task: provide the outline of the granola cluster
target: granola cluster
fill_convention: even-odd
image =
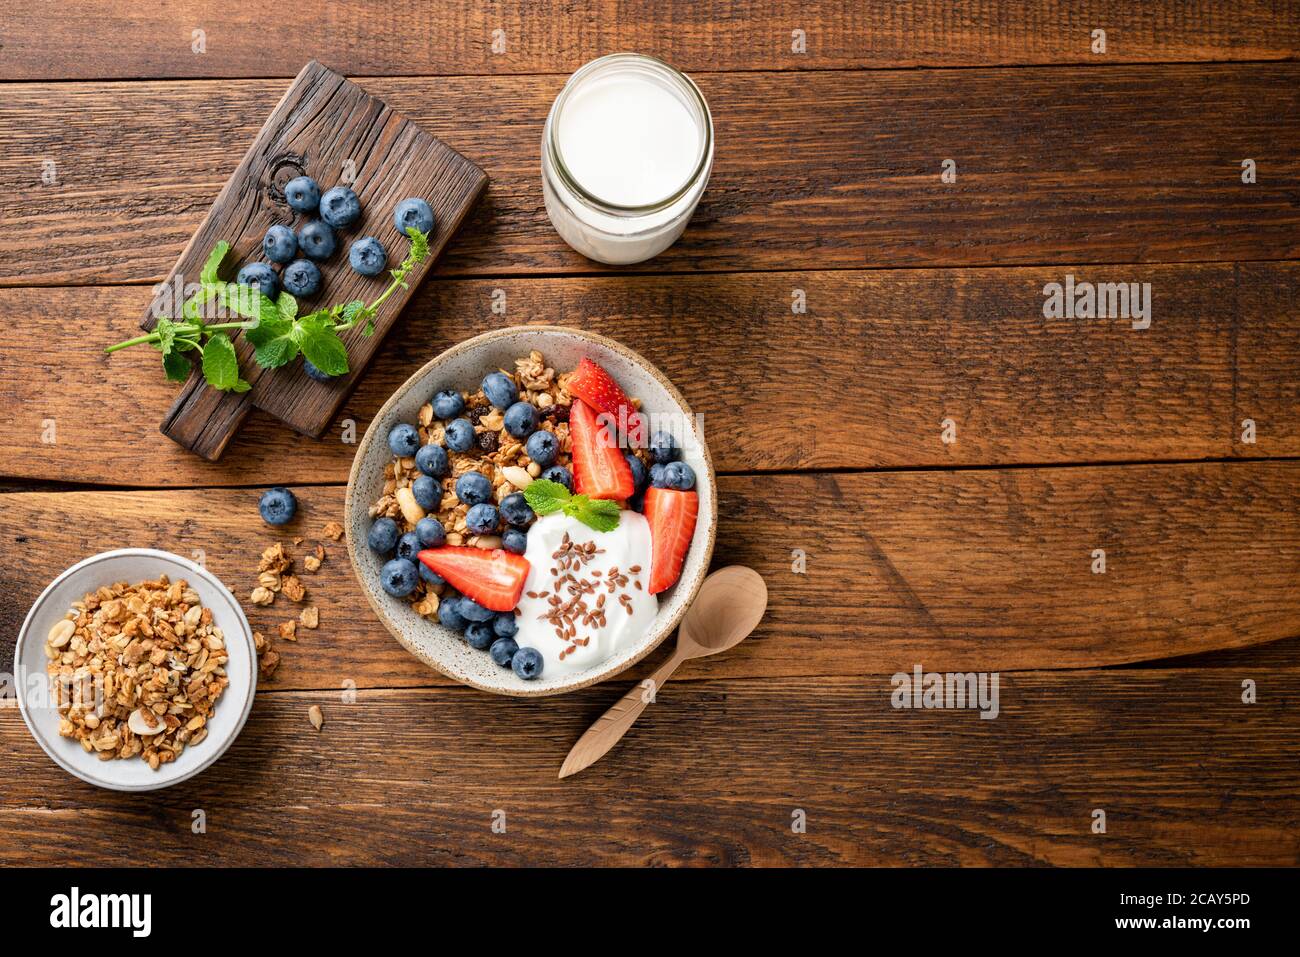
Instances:
[[[249,594],[249,601],[255,606],[271,606],[280,595],[295,603],[303,603],[307,597],[307,591],[301,580],[293,572],[295,559],[283,544],[278,542],[263,551],[259,559],[257,584]],[[313,605],[306,605],[296,618],[281,622],[277,627],[278,638],[288,641],[296,641],[298,625],[312,630],[319,626],[319,609]],[[280,656],[274,649],[271,641],[260,631],[255,631],[253,636],[261,673],[265,677],[272,677],[279,664]],[[312,551],[302,558],[303,566],[308,572],[318,571],[327,554],[322,544],[317,542]],[[325,537],[336,538],[342,535],[341,526],[331,521],[324,531]],[[295,545],[302,544],[302,539],[295,539]]]
[[[208,735],[206,724],[229,681],[224,667],[228,659],[223,631],[213,623],[211,610],[202,606],[197,593],[183,580],[173,582],[166,576],[132,585],[123,581],[87,594],[50,630],[45,646],[47,672],[60,717],[60,735],[78,740],[86,752],[105,760],[141,757],[155,770],[175,760],[187,746],[197,745]]]

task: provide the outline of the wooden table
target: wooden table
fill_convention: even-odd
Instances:
[[[86,554],[120,545],[198,550],[235,591],[248,594],[258,553],[278,537],[256,514],[261,486],[293,485],[303,517],[287,534],[314,538],[340,510],[353,447],[340,440],[349,420],[361,431],[389,393],[425,360],[465,337],[506,323],[567,322],[618,337],[664,368],[704,417],[721,485],[717,563],[749,563],[768,579],[772,607],[756,634],[731,654],[686,666],[621,746],[587,773],[558,782],[558,764],[583,728],[663,655],[614,682],[558,699],[514,701],[459,687],[417,664],[370,616],[338,542],[309,584],[322,625],[289,646],[231,752],[197,780],[145,797],[99,792],[69,777],[43,755],[12,707],[0,709],[0,863],[1295,864],[1300,856],[1300,377],[1300,4],[1243,1],[1190,18],[1183,3],[1022,0],[990,4],[573,0],[554,4],[299,1],[285,18],[250,0],[80,3],[75,19],[57,5],[15,0],[0,26],[0,394],[3,407],[2,671],[26,608],[52,575]],[[174,393],[149,352],[104,356],[101,347],[126,336],[288,80],[311,56],[355,78],[490,173],[486,197],[408,310],[325,440],[312,442],[255,415],[220,463],[201,462],[156,431]],[[672,250],[636,269],[606,269],[573,254],[551,230],[541,202],[538,144],[545,113],[568,73],[591,57],[624,48],[656,54],[691,72],[712,105],[718,135],[715,173],[690,229]],[[1000,714],[893,708],[891,674],[923,670],[1000,673]],[[1045,285],[1077,281],[1151,284],[1152,320],[1044,318]],[[264,631],[286,616],[279,606],[249,611]],[[326,716],[319,734],[306,719],[312,703]]]

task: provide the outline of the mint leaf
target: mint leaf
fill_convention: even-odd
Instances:
[[[229,243],[223,240],[216,243],[201,270],[200,277],[200,282],[206,285],[217,283],[219,279],[219,270],[230,249]]]
[[[176,331],[175,323],[167,317],[159,317],[154,330],[159,337],[156,346],[165,357],[172,353],[175,345]]]
[[[287,320],[292,320],[297,317],[298,305],[296,298],[287,292],[281,291],[275,301],[278,313],[281,318]]]
[[[301,343],[301,349],[305,357],[324,374],[332,376],[346,374],[349,370],[347,351],[345,345],[331,326],[321,325],[302,325],[303,337]]]
[[[244,337],[255,346],[254,358],[258,365],[264,368],[276,368],[286,365],[297,356],[300,350],[301,335],[299,324],[292,320],[280,318],[268,321],[264,319],[245,331]]]
[[[219,332],[212,335],[203,348],[202,367],[205,380],[211,387],[223,391],[245,391],[248,387],[248,383],[243,383],[243,389],[239,388],[242,381],[239,376],[237,356],[232,342],[224,332]]]
[[[600,532],[611,532],[618,526],[621,511],[617,502],[612,500],[598,499],[587,499],[573,516],[579,521]]]
[[[528,485],[523,491],[526,501],[536,514],[541,515],[549,514],[561,510],[570,499],[570,494],[565,486],[557,482],[544,479],[537,479]]]
[[[168,351],[163,354],[163,365],[167,380],[183,383],[187,381],[192,369],[190,361],[177,351]]]

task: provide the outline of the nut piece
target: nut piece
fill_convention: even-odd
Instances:
[[[505,479],[516,488],[522,490],[526,488],[533,482],[533,478],[524,467],[512,465],[504,467],[501,471]]]
[[[308,716],[311,723],[316,730],[320,731],[323,725],[323,714],[319,705],[312,705],[308,711]]]
[[[146,736],[156,735],[163,731],[166,726],[162,720],[156,716],[152,710],[145,708],[140,708],[130,713],[128,721],[128,728],[137,735]]]
[[[47,642],[51,648],[61,648],[68,644],[75,631],[75,622],[65,618],[54,625],[48,633]]]
[[[403,486],[395,491],[394,495],[403,516],[409,524],[414,525],[427,516],[426,512],[416,501],[413,492],[409,486]]]

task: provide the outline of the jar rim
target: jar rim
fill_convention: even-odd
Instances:
[[[624,52],[606,55],[589,61],[571,75],[554,101],[547,119],[546,149],[555,172],[567,188],[579,199],[594,208],[612,215],[644,215],[668,209],[688,194],[708,167],[713,145],[713,127],[711,114],[707,102],[694,82],[687,75],[661,59],[645,54]],[[704,121],[699,156],[693,171],[675,192],[651,203],[639,205],[624,205],[611,202],[593,194],[581,185],[565,165],[558,141],[558,119],[572,92],[595,71],[613,64],[629,62],[648,64],[661,70],[693,99]]]

